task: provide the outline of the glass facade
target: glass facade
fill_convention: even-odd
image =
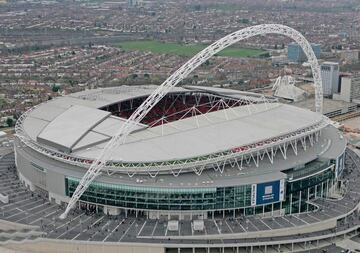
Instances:
[[[292,181],[287,182],[286,187],[286,199],[284,205],[285,213],[296,213],[303,212],[311,210],[312,206],[307,203],[307,201],[313,199],[321,197],[326,197],[329,190],[334,183],[335,179],[335,174],[334,167],[330,164],[313,163],[300,172],[298,181],[295,176]],[[324,171],[312,176],[308,176],[310,172],[316,173],[320,171]]]
[[[252,189],[251,185],[247,185],[228,187],[168,188],[140,186],[133,186],[93,182],[81,197],[80,200],[96,204],[114,206],[129,209],[156,210],[185,210],[189,211],[194,210],[214,211],[238,209],[243,209],[245,215],[258,214],[282,209],[287,214],[307,211],[311,210],[312,206],[308,204],[308,200],[320,197],[325,197],[336,180],[335,175],[335,166],[334,161],[314,161],[302,166],[285,171],[288,175],[288,179],[285,186],[285,200],[282,202],[277,202],[259,206],[251,206]],[[79,183],[79,178],[67,177],[65,179],[66,195],[71,197]]]
[[[286,172],[291,181],[298,180],[296,179],[307,177],[312,175],[320,171],[327,169],[331,164],[331,162],[329,161],[323,161],[315,160],[304,165],[290,170]]]
[[[304,52],[299,44],[295,43],[292,43],[288,44],[288,59],[293,62],[303,62],[307,60],[307,58]],[[311,44],[311,46],[313,50],[316,57],[319,58],[321,54],[321,46],[318,44]]]
[[[142,187],[102,183],[98,182],[93,182],[80,199],[84,201],[105,205],[117,206],[125,208],[163,210],[216,210],[238,208],[250,206],[251,198],[251,185],[232,187],[208,188],[168,188]],[[66,177],[65,181],[66,195],[71,197],[79,182],[78,178]]]

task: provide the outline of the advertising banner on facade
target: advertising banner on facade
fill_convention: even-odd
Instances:
[[[345,163],[345,153],[342,154],[342,155],[338,157],[336,161],[335,176],[336,178],[341,175],[343,171],[345,166],[344,161]]]
[[[257,194],[256,192],[257,186],[256,184],[252,184],[251,189],[251,206],[256,206],[256,194]]]
[[[284,194],[285,182],[282,178],[282,180],[280,180],[252,185],[251,198],[251,206],[270,204],[270,203],[279,202],[279,201],[284,199]]]
[[[285,199],[285,179],[281,179],[280,181],[280,185],[279,198],[280,201],[284,201]]]

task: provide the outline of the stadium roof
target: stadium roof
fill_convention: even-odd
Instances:
[[[151,128],[147,128],[130,134],[125,144],[118,147],[114,152],[114,159],[130,162],[142,162],[175,160],[202,156],[258,142],[280,136],[314,125],[322,120],[322,116],[318,114],[295,107],[282,104],[275,103],[267,105],[261,104],[231,108],[209,113],[172,122]],[[106,144],[104,143],[95,147],[77,151],[76,154],[83,157],[97,157],[98,151]],[[250,115],[248,109],[255,111]]]
[[[135,132],[131,133],[124,144],[114,150],[113,160],[132,162],[144,162],[176,160],[202,156],[258,142],[280,136],[311,126],[323,120],[322,115],[293,106],[276,103],[262,103],[230,108],[191,117],[150,128],[140,123]],[[116,89],[106,89],[86,91],[55,99],[39,106],[28,115],[24,122],[24,128],[26,132],[33,140],[64,152],[71,152],[78,156],[93,159],[97,157],[100,150],[106,145],[107,141],[118,132],[125,119],[113,116],[109,113],[98,108],[134,97],[145,96],[152,92],[156,86],[142,86],[140,87],[133,87],[126,93],[128,87]],[[225,90],[229,97],[232,93],[236,96],[246,94],[237,91]],[[211,93],[221,93],[221,89],[209,88]],[[187,90],[183,88],[178,88],[174,91],[183,92]],[[195,90],[196,86],[189,89]]]

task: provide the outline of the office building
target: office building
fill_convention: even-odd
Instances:
[[[333,95],[334,93],[338,93],[339,91],[339,64],[334,62],[324,62],[321,66],[321,75],[323,83],[323,92],[324,96],[329,97]]]
[[[288,57],[289,61],[299,63],[307,61],[307,58],[304,52],[301,47],[301,46],[296,43],[290,43],[288,46]],[[321,54],[321,45],[319,44],[311,44],[311,46],[314,52],[316,57],[319,58]]]

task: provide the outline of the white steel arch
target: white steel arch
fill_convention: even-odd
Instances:
[[[194,56],[177,70],[160,85],[135,111],[127,120],[116,135],[111,139],[102,151],[99,156],[91,165],[81,180],[72,197],[69,202],[65,211],[59,218],[64,219],[72,208],[89,186],[94,179],[101,174],[103,168],[108,160],[111,160],[112,154],[112,150],[125,142],[127,136],[134,130],[136,126],[157,103],[176,85],[190,74],[195,69],[211,57],[225,48],[235,43],[245,39],[259,35],[267,34],[271,33],[284,35],[290,37],[300,45],[306,55],[311,67],[313,75],[315,88],[315,108],[318,113],[322,113],[322,107],[323,95],[321,74],[318,62],[310,44],[301,33],[290,27],[278,24],[263,24],[242,29],[224,37],[212,44]]]

